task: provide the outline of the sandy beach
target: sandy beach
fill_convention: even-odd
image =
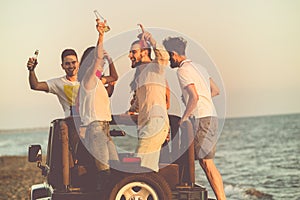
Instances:
[[[0,200],[25,200],[29,199],[29,189],[31,185],[44,182],[44,178],[41,174],[41,170],[37,168],[35,163],[29,163],[26,156],[2,156],[0,159]]]

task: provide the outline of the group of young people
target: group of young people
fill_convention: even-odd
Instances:
[[[206,140],[214,139],[218,126],[217,114],[211,98],[219,94],[219,89],[207,72],[205,68],[197,66],[187,58],[185,52],[187,42],[181,37],[170,37],[163,40],[162,44],[157,43],[150,32],[143,31],[131,45],[128,56],[136,73],[130,85],[134,94],[129,111],[138,113],[138,144],[136,150],[136,156],[141,158],[141,166],[155,172],[159,171],[159,162],[160,150],[168,135],[169,129],[168,107],[170,106],[169,89],[165,74],[165,70],[169,63],[171,68],[178,68],[177,74],[186,108],[180,120],[179,125],[188,120],[192,120],[195,134],[194,142],[195,146],[195,154],[211,185],[217,199],[226,199],[222,179],[220,174],[213,161],[216,149],[216,141],[208,148],[203,148]],[[38,63],[36,58],[29,58],[27,65],[29,72],[29,81],[31,89],[56,94],[63,108],[66,119],[76,112],[80,114],[81,125],[86,128],[84,139],[85,145],[95,158],[95,163],[100,181],[108,178],[110,171],[109,160],[119,160],[116,148],[109,134],[109,123],[112,119],[109,98],[112,94],[115,82],[119,79],[113,62],[109,55],[103,48],[105,22],[96,19],[96,28],[99,34],[97,45],[86,50],[79,62],[76,52],[72,49],[63,50],[61,57],[62,62],[61,66],[67,75],[45,81],[39,81],[35,73],[35,69]],[[110,75],[104,77],[103,73],[104,59],[109,63]],[[61,132],[67,132],[68,127],[62,119],[61,126]],[[155,58],[151,59],[151,51],[154,51]],[[104,184],[103,180],[99,185]]]

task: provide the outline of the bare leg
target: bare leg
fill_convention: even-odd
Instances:
[[[209,182],[214,192],[217,199],[218,200],[226,200],[222,178],[212,159],[202,159],[199,161],[200,165],[204,171]]]

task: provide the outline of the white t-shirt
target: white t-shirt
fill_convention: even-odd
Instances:
[[[75,101],[78,93],[79,85],[80,83],[77,81],[72,82],[67,79],[66,76],[61,77],[48,80],[46,82],[48,86],[49,90],[49,92],[54,94],[57,96],[62,107],[63,108],[65,117],[71,116],[70,115],[71,113],[70,108],[71,106],[75,106]]]
[[[168,110],[168,114],[180,117],[183,115],[185,108],[185,106],[182,100],[181,95],[182,97],[182,93],[178,80],[176,70],[169,67],[167,67],[166,70],[166,78],[169,86],[170,92],[170,106]]]
[[[186,60],[181,63],[181,65],[177,71],[177,74],[178,78],[185,102],[185,105],[188,101],[188,97],[189,98],[188,94],[185,88],[187,86],[190,84],[194,84],[199,97],[198,104],[197,102],[197,107],[195,109],[192,113],[193,116],[197,118],[201,118],[211,116],[217,116],[217,114],[212,100],[210,86],[210,76],[207,71],[204,67],[200,65],[196,65],[189,60]]]
[[[106,90],[103,84],[100,79],[97,79],[97,84],[95,88],[91,90],[87,90],[84,88],[84,84],[81,84],[80,90],[79,93],[79,109],[81,120],[84,126],[85,125],[89,125],[91,122],[96,121],[111,121],[111,117],[110,102],[107,91]]]

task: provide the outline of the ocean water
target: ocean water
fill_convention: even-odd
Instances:
[[[241,200],[245,199],[253,200],[257,199],[274,200],[300,200],[300,114],[294,114],[292,115],[284,115],[244,118],[226,119],[223,130],[218,142],[217,151],[215,159],[215,163],[222,176],[226,195],[228,200]],[[48,130],[44,129],[42,130],[36,130],[0,131],[0,156],[7,155],[27,155],[28,147],[31,144],[41,144],[45,155],[47,146],[48,134]],[[199,164],[196,161],[196,182],[207,187],[210,197],[214,197],[213,193]],[[126,136],[124,139],[115,141],[118,145],[123,145],[129,147],[132,143],[132,138],[127,140],[125,139],[131,136]]]
[[[249,118],[239,118],[226,120],[223,131],[218,143],[218,147],[215,162],[222,175],[225,187],[225,191],[229,199],[276,199],[300,200],[300,114],[295,115],[289,115],[269,116]],[[261,192],[262,198],[256,198],[260,195],[246,195],[252,191]]]
[[[28,149],[29,145],[34,144],[40,144],[42,147],[42,151],[45,155],[46,152],[48,140],[48,130],[44,128],[40,128],[42,129],[34,129],[16,130],[12,130],[6,131],[0,130],[0,156],[9,155],[9,156],[14,155],[27,155],[28,153]]]

